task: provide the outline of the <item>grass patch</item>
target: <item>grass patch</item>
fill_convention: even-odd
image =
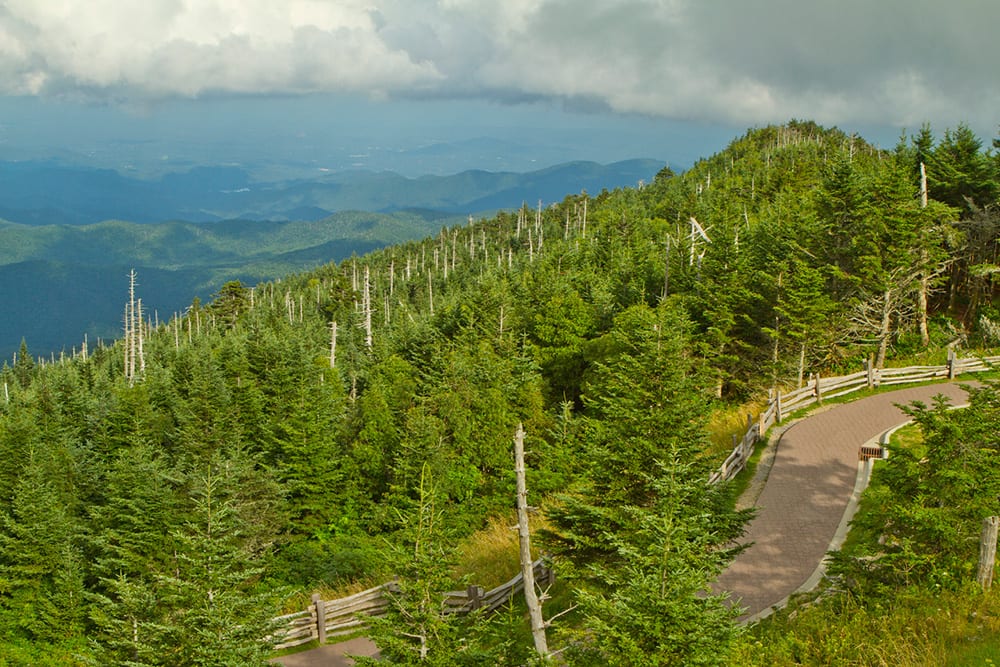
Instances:
[[[519,545],[516,527],[517,522],[515,515],[506,515],[491,518],[485,527],[469,536],[459,545],[455,575],[456,579],[467,577],[470,583],[478,585],[488,590],[505,582],[520,572]],[[531,528],[535,529],[544,519],[536,512],[531,518]]]
[[[890,443],[892,447],[900,449],[913,449],[923,444],[923,435],[919,426],[915,424],[908,424],[893,432],[890,438]]]
[[[896,667],[925,667],[945,665],[977,665],[988,664],[976,659],[993,653],[1000,635],[1000,595],[995,591],[985,594],[971,587],[960,591],[932,591],[914,587],[903,589],[890,598],[862,601],[845,594],[792,606],[748,630],[736,643],[733,663],[750,667],[782,667],[794,665],[880,665]]]
[[[749,414],[755,420],[766,405],[759,402],[749,402],[739,405],[719,405],[711,414],[707,424],[710,446],[706,452],[707,456],[723,460],[734,448],[734,435],[738,441],[747,432],[747,418]]]

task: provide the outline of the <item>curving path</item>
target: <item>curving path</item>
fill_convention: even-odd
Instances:
[[[743,541],[750,544],[720,576],[713,587],[717,592],[728,591],[733,601],[745,608],[742,621],[752,621],[767,615],[777,606],[782,606],[792,593],[811,588],[817,581],[826,552],[838,546],[847,522],[853,514],[859,470],[859,448],[888,430],[907,421],[909,417],[896,406],[918,401],[929,404],[936,395],[945,395],[953,406],[966,403],[966,393],[956,382],[897,390],[838,405],[794,423],[780,437],[765,485],[756,501],[758,513],[749,525]]]
[[[965,404],[967,394],[958,383],[946,383],[897,390],[834,406],[794,423],[780,436],[763,490],[755,501],[759,511],[748,527],[744,542],[750,544],[716,580],[714,590],[729,592],[734,602],[744,607],[743,621],[752,621],[767,615],[777,606],[782,606],[793,593],[811,588],[817,581],[826,552],[836,547],[851,516],[858,491],[859,467],[858,454],[860,446],[878,438],[884,432],[907,421],[908,417],[897,406],[919,401],[930,403],[936,395],[945,395],[953,406]],[[289,667],[347,666],[354,663],[345,654],[373,655],[377,649],[368,640],[359,639],[346,643],[329,645],[271,661]]]

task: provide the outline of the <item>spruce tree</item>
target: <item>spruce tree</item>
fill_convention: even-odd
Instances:
[[[572,660],[580,664],[652,665],[665,664],[725,664],[726,646],[734,631],[735,612],[726,608],[719,597],[708,593],[708,585],[733,554],[725,545],[741,533],[746,515],[729,509],[720,489],[707,484],[710,464],[701,457],[705,447],[704,422],[708,407],[705,375],[688,352],[688,322],[666,304],[655,309],[640,305],[621,313],[603,344],[605,351],[585,389],[584,399],[587,410],[585,441],[586,474],[575,493],[565,495],[549,515],[553,528],[546,535],[549,548],[555,553],[557,566],[575,585],[584,625],[570,636]]]
[[[82,636],[84,631],[83,594],[79,526],[71,511],[75,503],[51,481],[51,473],[40,456],[30,451],[28,463],[22,468],[7,512],[0,515],[0,618],[7,633],[33,640],[51,643]]]
[[[276,525],[274,514],[277,504],[276,489],[262,473],[253,469],[252,461],[237,451],[229,451],[193,468],[189,473],[191,506],[185,526],[175,531],[176,550],[169,569],[157,577],[162,612],[156,623],[158,631],[159,664],[180,666],[197,665],[265,665],[271,646],[268,638],[275,629],[271,620],[277,613],[272,598],[254,589],[264,573],[265,558],[271,549]]]
[[[432,479],[429,467],[425,465],[422,470],[411,508],[398,514],[401,526],[399,539],[386,546],[390,567],[397,577],[384,594],[389,601],[384,617],[370,619],[369,635],[380,649],[380,659],[357,658],[359,665],[421,665],[446,667],[466,665],[494,665],[497,659],[481,641],[485,636],[485,620],[480,613],[461,615],[452,613],[445,603],[443,593],[456,585],[451,575],[454,550],[448,529],[442,522],[442,513],[439,507],[441,496]]]

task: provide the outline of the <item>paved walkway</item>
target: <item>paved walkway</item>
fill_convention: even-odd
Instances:
[[[350,667],[356,663],[346,655],[375,656],[378,648],[368,639],[360,637],[335,644],[327,644],[314,649],[274,659],[270,662],[287,667]]]
[[[928,403],[938,394],[947,396],[952,405],[962,405],[967,394],[955,383],[916,387],[880,394],[849,403],[837,405],[795,423],[780,437],[767,480],[757,500],[758,514],[749,525],[744,540],[751,545],[721,574],[714,587],[718,591],[729,591],[733,599],[746,609],[741,620],[752,620],[767,615],[775,605],[782,605],[792,593],[806,589],[815,583],[814,576],[842,526],[854,493],[859,470],[858,459],[859,447],[909,419],[897,406],[917,401]],[[285,667],[346,667],[353,664],[344,654],[371,655],[377,650],[370,641],[361,638],[345,643],[330,645],[273,660]]]
[[[944,394],[954,406],[966,403],[966,394],[956,383],[902,389],[835,406],[794,423],[780,438],[766,483],[757,500],[758,513],[749,525],[744,541],[750,544],[720,576],[714,587],[716,591],[729,591],[734,601],[746,608],[742,620],[751,620],[767,615],[775,605],[782,605],[792,593],[809,588],[816,581],[810,581],[833,542],[854,494],[859,468],[859,447],[909,419],[896,405],[920,401],[929,404],[935,395]]]

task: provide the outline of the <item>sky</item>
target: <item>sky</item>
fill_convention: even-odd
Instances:
[[[574,158],[606,162],[634,157],[656,158],[682,168],[717,151],[748,128],[799,118],[855,132],[886,148],[927,121],[937,133],[965,122],[988,144],[996,136],[1000,117],[1000,42],[993,34],[1000,22],[1000,2],[991,0],[454,0],[7,0],[0,4],[0,159],[53,158],[146,173],[206,163],[251,165],[262,174],[278,163],[301,170],[366,168],[435,173],[471,168],[526,170]]]

